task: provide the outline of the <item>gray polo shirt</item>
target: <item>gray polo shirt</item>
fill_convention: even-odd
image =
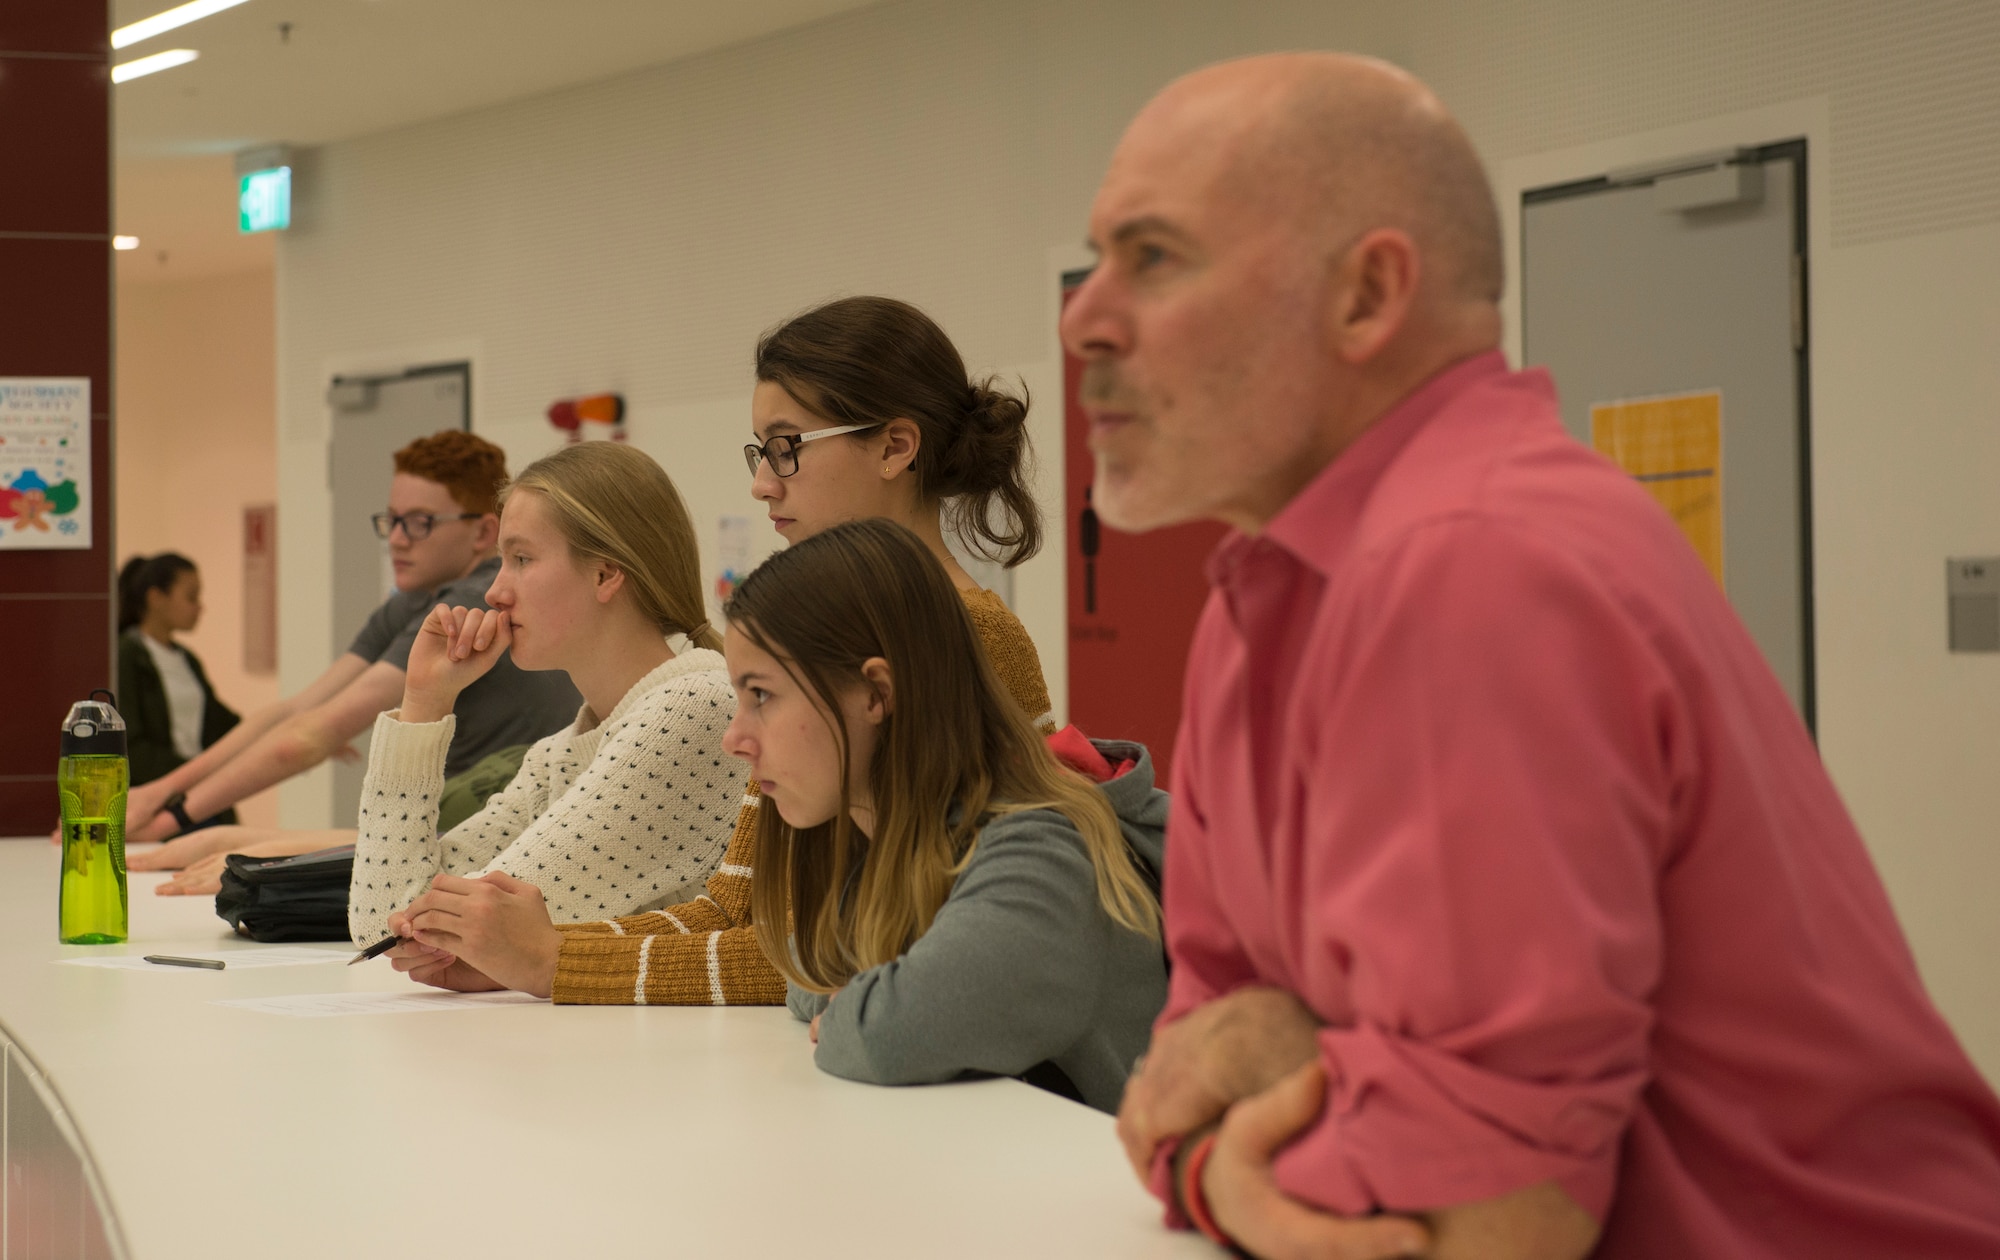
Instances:
[[[563,670],[524,671],[516,667],[507,653],[494,668],[462,692],[456,702],[457,728],[446,759],[446,777],[460,774],[491,753],[511,746],[528,744],[570,726],[583,702]],[[499,571],[501,560],[495,556],[461,578],[433,591],[395,592],[369,618],[347,650],[371,663],[385,662],[404,670],[419,629],[433,607],[440,603],[456,607],[487,608],[483,596]]]

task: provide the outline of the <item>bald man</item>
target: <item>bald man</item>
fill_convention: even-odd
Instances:
[[[1120,1114],[1121,1139],[1174,1220],[1261,1256],[1697,1257],[2000,1256],[2000,1107],[1926,996],[1874,870],[1796,714],[1714,582],[1668,518],[1630,478],[1565,436],[1546,374],[1510,371],[1498,351],[1501,260],[1494,201],[1467,137],[1423,86],[1387,65],[1326,54],[1225,63],[1175,82],[1143,110],[1121,141],[1090,217],[1100,264],[1065,309],[1064,344],[1082,359],[1098,513],[1128,531],[1206,516],[1235,527],[1208,563],[1212,590],[1189,660],[1165,873],[1172,993]]]

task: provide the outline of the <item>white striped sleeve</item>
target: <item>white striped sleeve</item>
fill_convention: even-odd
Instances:
[[[645,936],[642,940],[635,983],[634,996],[635,1005],[643,1006],[647,1004],[646,985],[649,967],[649,955],[655,936]]]
[[[712,1004],[719,1006],[726,1005],[721,979],[718,948],[721,931],[714,931],[709,934],[707,941],[707,966]]]

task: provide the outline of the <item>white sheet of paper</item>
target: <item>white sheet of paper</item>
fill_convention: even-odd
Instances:
[[[278,946],[269,948],[197,953],[172,953],[176,957],[197,958],[223,961],[229,970],[344,962],[353,956],[352,949],[321,949],[291,946]],[[55,960],[65,964],[166,973],[187,973],[207,970],[146,962],[141,954],[85,956]]]
[[[461,993],[438,991],[394,992],[365,991],[321,994],[300,994],[258,998],[217,1000],[213,1003],[271,1014],[298,1017],[320,1017],[452,1010],[470,1007],[540,1003],[548,1000],[517,992]]]

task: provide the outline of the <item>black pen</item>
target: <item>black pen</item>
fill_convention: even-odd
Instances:
[[[143,956],[143,960],[153,964],[218,970],[225,969],[225,963],[219,960],[157,955]]]
[[[405,938],[399,936],[391,935],[371,945],[357,953],[346,965],[353,965],[359,962],[373,959],[385,953]]]

